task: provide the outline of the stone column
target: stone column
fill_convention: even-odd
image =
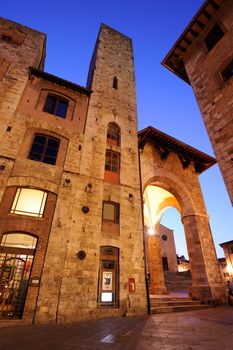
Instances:
[[[193,299],[197,299],[203,302],[224,303],[226,302],[226,294],[222,280],[217,260],[217,258],[207,215],[200,214],[186,215],[181,218],[185,228],[186,239],[190,262],[190,267],[192,275],[192,284],[191,295]]]
[[[159,235],[155,233],[155,234],[147,237],[148,257],[148,263],[150,275],[150,294],[157,294],[155,295],[167,294],[167,291],[164,282],[164,275],[161,256],[160,247],[160,239]]]

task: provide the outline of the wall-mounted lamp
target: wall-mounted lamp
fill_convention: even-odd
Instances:
[[[155,232],[153,228],[151,226],[148,230],[149,237],[150,236],[151,236],[155,234]]]
[[[86,190],[85,188],[86,192],[91,193],[92,191],[92,183],[89,182],[86,186]]]
[[[133,202],[133,194],[131,193],[129,193],[129,202]]]
[[[66,187],[70,187],[71,185],[71,180],[67,178],[66,178],[63,183],[63,186]]]

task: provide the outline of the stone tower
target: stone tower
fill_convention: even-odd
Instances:
[[[145,276],[143,254],[143,238],[141,198],[138,155],[137,122],[135,79],[132,43],[130,38],[102,24],[100,30],[90,66],[87,87],[92,90],[90,99],[86,123],[85,134],[84,157],[81,166],[81,172],[86,174],[88,180],[92,179],[95,183],[93,191],[96,187],[97,193],[95,201],[96,205],[95,209],[99,214],[103,212],[102,221],[95,230],[94,238],[100,247],[113,246],[119,248],[119,264],[120,268],[119,283],[121,306],[124,310],[126,303],[126,312],[145,312],[146,306]],[[108,220],[108,210],[119,211],[119,217],[114,223]],[[136,282],[133,287],[129,284]]]
[[[105,25],[101,25],[99,34],[91,62],[87,86],[91,93],[83,133],[78,135],[74,129],[72,133],[73,145],[66,158],[63,181],[68,181],[59,191],[58,200],[48,248],[38,301],[37,322],[43,322],[48,318],[53,322],[65,322],[80,319],[146,313],[146,297],[143,243],[142,213],[138,157],[137,120],[134,69],[132,43],[130,39]],[[52,305],[47,296],[47,282],[51,283],[51,292],[54,296]],[[55,270],[50,269],[56,264]],[[60,252],[57,257],[55,251]]]
[[[198,104],[224,180],[231,202],[233,203],[233,106],[232,100],[233,96],[233,63],[232,59],[233,53],[233,42],[232,38],[233,28],[233,2],[230,0],[206,0],[200,9],[179,38],[171,50],[163,61],[163,65],[179,76],[183,80],[191,84]]]

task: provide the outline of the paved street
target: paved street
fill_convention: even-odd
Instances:
[[[2,321],[0,325],[0,350],[43,350],[57,350],[112,349],[163,350],[233,350],[233,307],[220,307],[205,310],[159,315],[154,315],[143,317],[114,318],[81,322],[71,324],[40,326],[6,326]]]

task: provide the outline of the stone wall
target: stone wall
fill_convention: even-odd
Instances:
[[[233,34],[233,4],[231,0],[227,0],[222,7],[203,30],[201,34],[193,43],[189,48],[187,53],[182,57],[185,63],[185,67],[202,115],[209,137],[211,142],[232,203],[233,203],[233,106],[232,98],[233,96],[233,82],[232,78],[224,82],[220,74],[232,60],[233,54],[232,36]],[[208,52],[204,40],[214,23],[218,22],[225,34],[215,46]]]
[[[140,154],[143,188],[145,189],[147,185],[153,185],[161,187],[174,195],[180,205],[182,221],[184,225],[187,246],[190,262],[190,267],[192,275],[192,297],[207,302],[211,300],[215,302],[224,302],[226,299],[218,264],[214,245],[210,229],[208,216],[206,210],[197,174],[192,163],[184,169],[180,160],[176,153],[171,152],[166,160],[161,160],[159,153],[156,149],[153,144],[147,143]],[[160,257],[155,252],[154,256]],[[162,291],[165,286],[161,286]]]

